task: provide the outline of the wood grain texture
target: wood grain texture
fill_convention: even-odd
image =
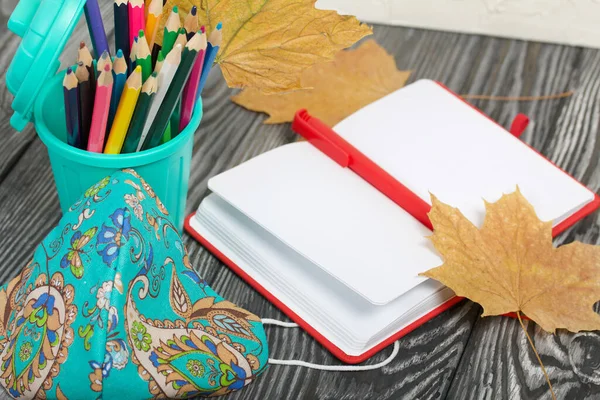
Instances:
[[[376,26],[375,37],[396,58],[399,68],[414,70],[412,80],[427,78],[439,80],[460,93],[504,95],[537,95],[576,90],[572,98],[540,102],[521,102],[476,101],[475,105],[506,127],[518,112],[529,114],[533,122],[522,138],[597,191],[600,185],[598,126],[599,122],[600,52],[592,50],[466,35]],[[228,398],[235,399],[456,399],[549,398],[544,379],[517,321],[502,317],[480,319],[481,308],[466,300],[400,340],[400,354],[391,364],[380,370],[360,373],[322,372],[296,367],[272,366],[253,384]],[[31,256],[35,247],[60,219],[60,209],[45,148],[31,127],[17,135],[9,126],[11,97],[1,79],[0,84],[0,127],[3,131],[3,145],[0,150],[0,282],[15,275]],[[187,211],[192,212],[207,193],[208,178],[270,149],[296,139],[288,125],[262,126],[264,116],[241,109],[228,100],[234,92],[227,88],[217,68],[211,74],[204,93],[204,118],[196,135]],[[528,330],[535,340],[560,398],[600,398],[600,334],[592,333],[546,335],[529,323]],[[192,239],[184,235],[192,263],[213,288],[228,299],[264,317],[286,319],[283,315]],[[272,358],[291,358],[326,364],[340,364],[302,330],[267,327]],[[16,0],[0,0],[0,71],[6,71],[19,40],[4,27]],[[557,243],[577,239],[590,243],[600,242],[600,216],[591,216],[560,237]],[[89,39],[83,18],[63,55],[63,65],[71,64],[75,58],[77,41]],[[112,2],[99,2],[112,43]],[[369,363],[378,362],[389,356],[390,347],[377,354]]]

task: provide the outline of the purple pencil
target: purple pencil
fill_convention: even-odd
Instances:
[[[97,0],[87,0],[85,5],[84,10],[89,32],[96,57],[97,59],[105,50],[110,54],[108,43],[98,3]]]

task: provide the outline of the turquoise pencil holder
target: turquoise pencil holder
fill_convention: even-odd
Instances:
[[[166,143],[152,149],[136,153],[112,155],[88,152],[68,145],[66,141],[67,132],[64,111],[62,80],[64,76],[64,72],[51,79],[49,85],[42,90],[34,108],[34,123],[38,135],[47,148],[53,172],[61,208],[65,212],[83,194],[93,185],[118,170],[128,168],[132,168],[149,183],[165,206],[181,231],[183,227],[193,145],[194,132],[199,126],[202,114],[201,100],[197,103],[190,123],[178,136]]]
[[[8,28],[23,39],[6,74],[7,89],[15,96],[12,106],[14,112],[10,123],[18,130],[22,130],[29,122],[33,122],[38,135],[47,148],[61,207],[64,213],[85,192],[98,181],[120,169],[133,168],[150,184],[171,215],[173,221],[182,231],[187,194],[194,133],[199,126],[202,115],[202,100],[198,101],[189,124],[177,137],[155,148],[137,153],[113,155],[87,152],[66,144],[66,126],[62,82],[65,71],[56,74],[60,64],[58,60],[70,35],[81,17],[85,0],[20,0],[8,21]]]

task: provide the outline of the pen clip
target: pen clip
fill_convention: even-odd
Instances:
[[[307,110],[303,109],[296,112],[292,125],[292,130],[299,134],[338,164],[345,168],[349,166],[350,162],[350,155],[334,143],[331,137],[336,134],[332,129],[317,119],[311,117]]]

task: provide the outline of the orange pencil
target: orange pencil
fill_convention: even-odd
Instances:
[[[146,24],[145,31],[146,37],[151,49],[153,47],[157,31],[158,31],[157,27],[162,14],[163,8],[163,4],[162,0],[151,0],[148,7],[146,5],[147,13]]]
[[[87,150],[92,152],[103,153],[104,141],[106,133],[106,127],[109,113],[113,82],[113,76],[110,65],[106,64],[103,71],[100,74],[97,83],[95,98]]]

